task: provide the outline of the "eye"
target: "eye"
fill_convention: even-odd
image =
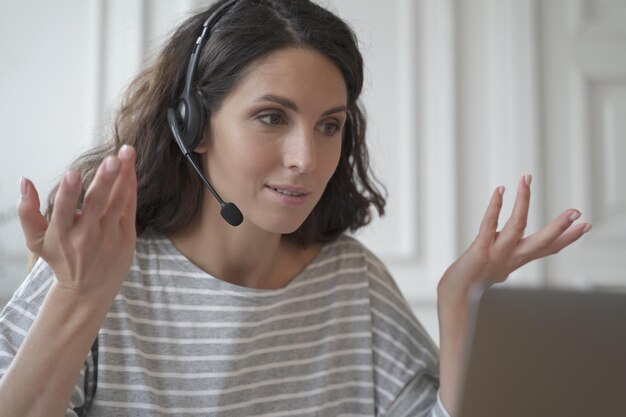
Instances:
[[[340,130],[340,126],[338,122],[334,121],[329,121],[322,123],[320,126],[320,131],[325,135],[329,136],[333,136]]]
[[[257,119],[266,124],[271,125],[275,125],[284,124],[286,123],[284,117],[279,113],[267,113],[257,116]]]

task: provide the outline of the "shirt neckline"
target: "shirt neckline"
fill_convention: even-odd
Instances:
[[[295,286],[299,286],[299,283],[311,275],[313,269],[327,258],[331,247],[339,238],[324,244],[320,250],[310,262],[283,287],[275,289],[262,289],[242,286],[223,280],[208,273],[199,267],[186,257],[173,243],[165,234],[152,229],[146,231],[141,235],[144,240],[149,241],[163,245],[161,251],[172,256],[172,261],[183,270],[192,273],[200,279],[204,279],[208,281],[214,289],[236,296],[255,297],[261,298],[270,297],[268,298],[278,297],[288,292]]]

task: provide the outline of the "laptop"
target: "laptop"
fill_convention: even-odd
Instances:
[[[524,289],[494,287],[473,297],[470,338],[465,360],[464,383],[461,396],[459,417],[553,417],[626,416],[626,292]]]

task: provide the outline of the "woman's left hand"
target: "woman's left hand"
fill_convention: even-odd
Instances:
[[[526,237],[524,235],[527,224],[530,196],[531,175],[525,175],[520,180],[515,203],[511,216],[501,231],[497,231],[498,220],[502,206],[504,187],[499,187],[494,191],[480,227],[478,235],[466,251],[445,272],[439,284],[439,295],[466,295],[469,288],[475,284],[487,286],[504,281],[510,273],[533,260],[557,253],[578,239],[592,227],[590,223],[572,224],[582,215],[577,209],[568,209],[539,231]]]
[[[558,252],[578,239],[592,227],[589,223],[573,224],[582,215],[577,209],[568,209],[539,231],[526,237],[524,235],[527,223],[530,195],[531,175],[524,175],[520,181],[514,206],[511,216],[501,231],[497,231],[498,220],[502,205],[504,187],[499,187],[494,191],[480,227],[478,235],[466,251],[445,272],[438,285],[438,308],[440,339],[440,396],[445,407],[452,416],[456,415],[460,393],[464,352],[467,339],[468,295],[471,288],[476,285],[485,288],[493,284],[504,281],[510,273],[529,262]]]

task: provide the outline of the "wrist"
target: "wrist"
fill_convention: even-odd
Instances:
[[[56,310],[61,314],[70,312],[72,318],[78,321],[84,321],[88,322],[94,319],[99,320],[104,318],[117,294],[117,292],[100,288],[94,288],[78,290],[72,287],[64,285],[55,280],[50,288],[44,303],[49,305],[49,308]]]
[[[438,298],[437,302],[440,336],[440,345],[443,350],[460,350],[465,338],[467,329],[470,305],[470,296],[472,287],[450,282],[444,277],[440,282],[437,289]]]
[[[469,286],[464,283],[451,279],[444,274],[437,286],[437,299],[439,308],[466,308],[470,290]]]

